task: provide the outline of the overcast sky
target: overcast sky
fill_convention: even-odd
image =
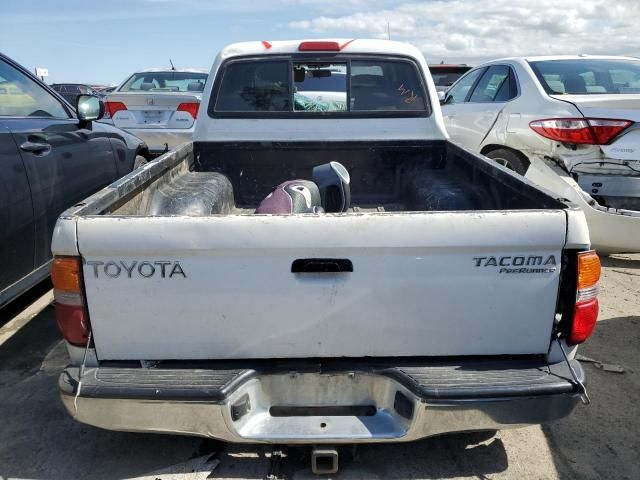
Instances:
[[[595,53],[640,56],[640,37],[637,17],[640,10],[640,0],[495,0],[484,2],[465,0],[410,2],[377,0],[115,0],[100,2],[85,0],[0,0],[0,50],[28,68],[47,67],[50,73],[49,82],[118,83],[135,70],[168,65],[169,57],[178,66],[209,68],[217,51],[226,44],[236,41],[334,37],[363,38],[387,38],[387,27],[392,39],[412,43],[421,49],[430,63],[459,62],[474,64],[497,57],[517,55]]]

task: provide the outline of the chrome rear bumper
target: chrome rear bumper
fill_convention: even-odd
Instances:
[[[74,403],[77,384],[77,369],[69,368],[60,377],[61,398],[69,413],[80,422],[112,430],[182,434],[209,437],[231,442],[304,444],[409,441],[449,432],[499,429],[549,422],[569,415],[579,401],[579,396],[566,375],[566,366],[552,366],[546,372],[556,383],[547,380],[545,388],[528,381],[534,377],[516,369],[508,374],[517,381],[509,382],[504,375],[496,375],[494,384],[478,384],[477,380],[488,378],[486,370],[477,369],[478,375],[458,374],[454,381],[466,388],[455,390],[444,386],[445,395],[434,394],[435,389],[415,384],[416,375],[392,372],[388,369],[364,371],[354,370],[325,373],[258,373],[252,370],[235,371],[216,388],[205,374],[199,373],[190,385],[183,384],[174,389],[162,387],[167,383],[160,382],[155,386],[138,378],[130,390],[118,384],[114,376],[100,372],[104,367],[86,370],[80,394]],[[441,385],[442,371],[430,373],[429,383]],[[583,372],[576,361],[574,367],[582,378]],[[171,378],[176,370],[172,370],[164,378]]]

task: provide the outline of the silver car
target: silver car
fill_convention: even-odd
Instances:
[[[128,131],[146,142],[151,153],[161,153],[191,139],[200,104],[202,94],[208,75],[208,71],[201,69],[150,69],[133,74],[112,92],[105,97],[105,117],[116,126]]]
[[[441,102],[445,126],[453,141],[479,152],[528,178],[558,195],[571,200],[582,208],[588,221],[592,243],[603,253],[624,252],[640,252],[640,60],[623,57],[597,56],[556,56],[550,57],[508,58],[489,62],[472,69],[448,90]]]

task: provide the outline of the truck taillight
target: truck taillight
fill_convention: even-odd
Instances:
[[[199,103],[195,102],[186,102],[184,103],[180,103],[177,108],[177,111],[182,111],[186,112],[190,114],[194,120],[198,117],[197,116],[199,109]]]
[[[82,284],[82,266],[80,257],[64,256],[58,256],[53,259],[51,277],[54,288],[56,319],[59,328],[63,336],[69,343],[79,346],[86,346],[89,335],[89,321],[84,299]]]
[[[124,110],[128,110],[125,104],[121,102],[106,101],[104,102],[105,108],[105,118],[112,118],[119,111]]]
[[[607,145],[618,135],[634,122],[628,120],[583,118],[557,118],[555,119],[547,119],[537,120],[530,122],[530,128],[544,137],[559,142],[574,144]]]
[[[342,44],[337,43],[339,42],[333,41],[304,41],[299,44],[298,49],[300,51],[323,51],[338,52],[342,50],[354,41],[354,38]]]
[[[333,41],[304,41],[299,44],[298,51],[341,51],[340,43]]]
[[[595,251],[578,252],[577,273],[577,289],[573,320],[568,340],[569,345],[574,345],[583,342],[589,338],[594,330],[597,319],[599,306],[597,297],[598,293],[598,284],[601,272],[601,266],[599,258]]]

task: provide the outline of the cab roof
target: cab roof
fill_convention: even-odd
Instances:
[[[219,56],[223,59],[237,56],[283,54],[292,54],[300,52],[299,48],[302,43],[337,43],[339,50],[333,51],[355,54],[383,54],[408,56],[419,59],[424,58],[421,52],[414,46],[408,43],[387,40],[369,39],[330,38],[326,39],[312,39],[277,41],[268,40],[244,42],[231,44],[222,49]],[[316,50],[306,50],[307,53],[328,51],[321,49]]]

